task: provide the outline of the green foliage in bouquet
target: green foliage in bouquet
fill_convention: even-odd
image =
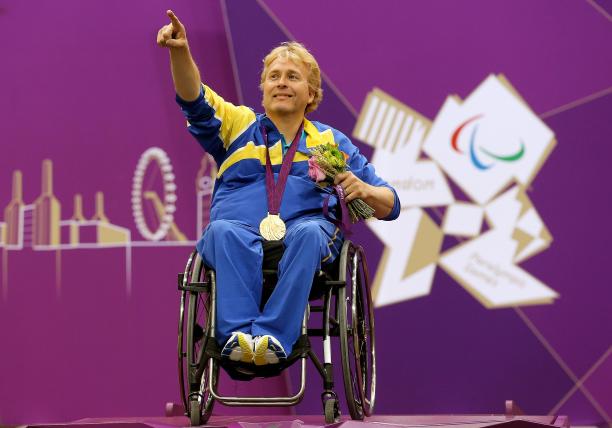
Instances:
[[[348,156],[344,153],[334,144],[329,143],[313,147],[310,151],[312,155],[308,162],[309,166],[309,175],[319,186],[324,188],[333,183],[337,174],[347,171],[348,168],[346,163]],[[375,210],[361,199],[354,199],[347,204],[352,223],[355,223],[362,219],[366,219],[372,217]]]

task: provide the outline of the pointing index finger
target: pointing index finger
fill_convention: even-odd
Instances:
[[[167,10],[167,14],[171,21],[174,27],[177,29],[181,26],[181,24],[179,20],[176,16],[172,10]]]

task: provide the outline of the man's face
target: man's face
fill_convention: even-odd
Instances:
[[[306,106],[314,99],[314,95],[310,94],[307,81],[308,71],[305,65],[301,63],[295,63],[291,59],[279,57],[270,64],[263,85],[263,97],[262,104],[268,116],[277,116],[292,115],[296,113],[304,114]]]

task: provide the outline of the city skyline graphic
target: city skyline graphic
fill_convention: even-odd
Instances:
[[[176,210],[176,186],[169,158],[162,148],[152,147],[143,153],[134,172],[131,196],[133,219],[141,239],[135,238],[130,228],[113,222],[106,214],[104,204],[104,192],[96,191],[94,213],[89,219],[83,214],[83,195],[77,192],[73,196],[73,208],[71,216],[67,218],[62,209],[63,203],[55,196],[53,186],[53,161],[49,159],[42,160],[41,194],[31,202],[24,201],[22,170],[13,170],[10,201],[5,205],[0,223],[0,248],[2,252],[2,295],[5,300],[8,294],[9,252],[31,249],[36,252],[55,252],[56,292],[61,293],[61,251],[108,249],[112,248],[123,249],[125,253],[125,292],[129,296],[132,290],[132,250],[139,247],[195,247],[196,239],[190,239],[177,226],[172,215]],[[209,220],[209,211],[216,170],[211,156],[205,153],[195,179],[196,217],[194,236],[199,237]],[[160,175],[163,180],[161,197],[153,184]]]

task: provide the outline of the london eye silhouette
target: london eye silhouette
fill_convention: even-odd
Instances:
[[[174,222],[174,216],[177,200],[175,178],[172,165],[168,156],[165,151],[156,146],[145,151],[141,156],[138,162],[133,176],[131,200],[132,204],[132,211],[136,227],[144,239],[148,241],[186,241],[187,239]]]

